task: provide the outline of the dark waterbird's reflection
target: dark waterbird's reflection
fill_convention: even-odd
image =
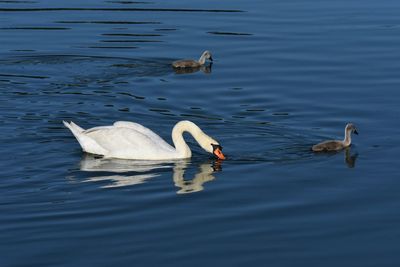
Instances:
[[[208,64],[210,65],[203,65],[198,67],[184,68],[173,68],[176,74],[188,74],[197,72],[201,70],[202,71],[207,74],[211,73],[212,67],[212,63]]]
[[[356,160],[358,156],[358,154],[357,152],[353,153],[351,153],[351,148],[349,147],[345,149],[345,162],[349,168],[354,168],[355,166]]]
[[[358,153],[356,152],[352,152],[351,146],[340,151],[332,151],[321,153],[320,152],[318,156],[335,156],[339,154],[343,154],[344,158],[344,161],[348,168],[354,168],[355,166],[358,155]]]
[[[222,171],[221,162],[217,160],[209,160],[199,164],[192,179],[185,178],[185,172],[191,171],[193,164],[188,160],[164,161],[143,161],[115,159],[107,159],[95,156],[89,154],[85,154],[80,163],[80,170],[86,172],[94,172],[89,177],[85,178],[84,182],[109,182],[106,184],[102,184],[101,188],[110,188],[130,186],[143,183],[152,178],[159,176],[166,171],[172,170],[172,176],[175,186],[179,188],[176,194],[192,193],[204,190],[203,184],[215,179],[213,172]]]

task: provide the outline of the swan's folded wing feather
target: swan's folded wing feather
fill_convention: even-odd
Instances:
[[[174,68],[193,68],[200,67],[201,65],[200,63],[192,59],[181,59],[183,60],[178,60],[173,62],[172,64]]]
[[[135,159],[147,158],[156,155],[162,155],[173,152],[175,150],[159,137],[166,145],[161,146],[157,139],[152,138],[132,128],[126,127],[119,127],[110,126],[94,129],[86,134],[110,152],[106,156],[124,158],[137,158]]]
[[[82,132],[85,134],[89,134],[94,132],[104,130],[111,129],[114,127],[112,126],[97,126],[99,127],[94,127],[86,130]]]
[[[126,121],[118,121],[113,124],[116,128],[117,127],[123,128],[124,127],[132,129],[141,133],[151,139],[155,143],[159,146],[167,150],[171,150],[172,147],[164,140],[158,135],[148,128],[140,124],[132,122]]]
[[[64,125],[71,130],[71,131],[79,143],[83,151],[94,154],[103,155],[107,154],[109,152],[95,141],[95,140],[88,136],[84,133],[84,129],[72,122],[69,123],[65,121],[63,121]]]
[[[335,140],[328,140],[321,143],[315,145],[311,148],[315,151],[332,151],[339,150],[343,148],[343,144],[339,141]]]
[[[77,139],[81,146],[83,151],[94,154],[100,155],[104,155],[108,154],[108,151],[95,140],[85,135],[81,134]]]
[[[95,140],[105,148],[109,150],[109,151],[113,151],[125,149],[136,149],[140,146],[140,142],[143,142],[144,136],[140,133],[136,131],[130,129],[126,130],[126,128],[117,128],[110,126],[104,127],[96,127],[89,130],[85,131],[85,134]]]

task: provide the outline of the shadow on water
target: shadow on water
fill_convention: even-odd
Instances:
[[[103,182],[99,184],[101,188],[112,188],[130,186],[144,183],[150,179],[161,175],[165,170],[172,171],[172,178],[175,185],[178,189],[177,194],[182,194],[202,191],[204,188],[203,184],[215,179],[214,173],[222,170],[221,162],[217,160],[208,160],[198,164],[193,163],[189,160],[159,161],[145,161],[114,159],[107,159],[88,154],[84,154],[80,164],[80,170],[87,173],[92,173],[82,180],[85,182]],[[185,173],[190,173],[195,172],[193,178],[185,177]]]

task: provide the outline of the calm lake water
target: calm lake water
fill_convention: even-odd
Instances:
[[[400,123],[400,1],[274,1],[209,1],[83,1],[18,0],[0,2],[0,197],[0,266],[400,266],[400,177],[399,173]],[[228,159],[220,163],[202,150],[190,136],[185,136],[193,150],[193,159],[168,162],[142,162],[122,160],[106,160],[83,154],[75,138],[62,124],[62,120],[71,120],[86,128],[108,124],[120,120],[134,121],[153,129],[169,142],[172,127],[178,120],[190,119],[220,142]],[[360,133],[349,150],[326,154],[313,154],[310,146],[325,139],[342,139],[346,122],[353,122]],[[179,58],[198,58],[205,49],[212,51],[214,59],[211,69],[188,73],[175,73],[169,63]]]

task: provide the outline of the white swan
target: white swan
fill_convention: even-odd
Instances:
[[[101,155],[111,158],[149,160],[164,160],[190,158],[192,154],[190,149],[183,138],[183,132],[189,132],[204,150],[215,155],[218,159],[226,159],[218,142],[206,134],[195,124],[189,121],[181,121],[176,124],[172,131],[172,138],[175,148],[170,145],[159,136],[149,129],[137,123],[122,121],[115,122],[112,126],[104,126],[96,127],[86,130],[71,122],[70,123],[63,121],[64,125],[69,128],[78,141],[84,151],[88,153]]]
[[[207,51],[204,51],[198,61],[192,59],[188,59],[178,60],[173,62],[172,65],[175,68],[197,68],[204,65],[206,61],[206,59],[210,59],[208,60],[213,61],[212,56],[210,51],[206,50]]]
[[[329,140],[312,146],[312,150],[316,152],[329,151],[336,151],[349,147],[351,144],[351,133],[354,133],[358,135],[357,129],[356,128],[354,124],[350,123],[348,123],[345,128],[345,136],[344,140]]]

